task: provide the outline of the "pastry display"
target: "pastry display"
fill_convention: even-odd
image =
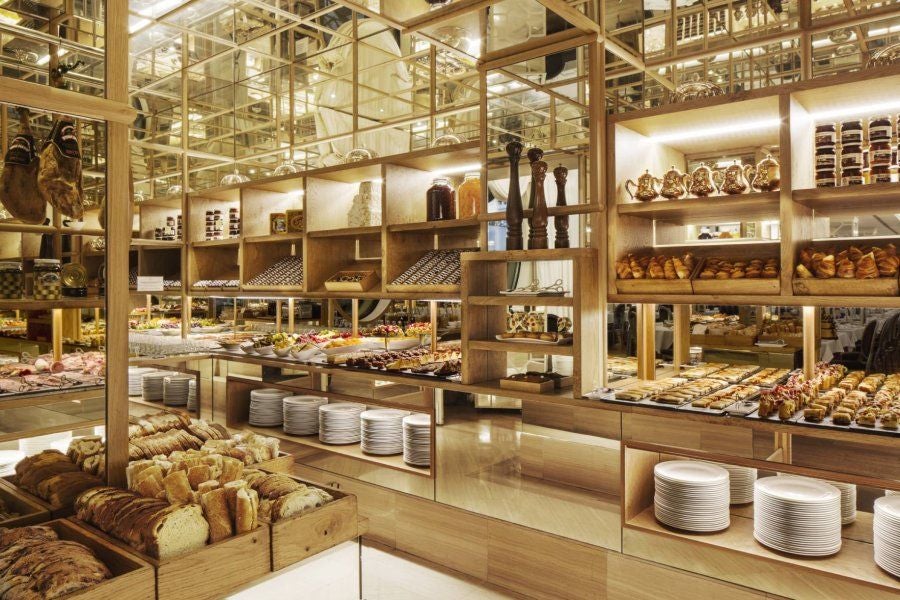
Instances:
[[[798,411],[802,411],[814,399],[818,396],[818,390],[832,388],[844,375],[847,369],[842,365],[835,365],[824,363],[818,363],[815,368],[814,376],[808,381],[801,371],[793,373],[785,383],[761,392],[757,415],[761,418],[777,417],[783,421],[791,419]]]
[[[710,378],[722,380],[731,383],[737,383],[743,381],[745,378],[759,370],[759,367],[754,365],[731,365],[726,368],[715,372],[710,375]]]
[[[638,256],[630,254],[616,261],[617,279],[664,279],[668,280],[689,279],[696,264],[696,259],[692,253],[688,252],[679,257],[662,255],[648,256]]]
[[[676,377],[671,377],[660,380],[650,381],[644,381],[631,385],[626,388],[615,391],[615,398],[621,400],[638,401],[656,394],[686,383],[687,379]]]
[[[679,406],[686,403],[700,396],[704,396],[724,387],[726,384],[720,380],[705,378],[692,380],[669,389],[652,394],[650,399],[655,402]]]
[[[776,385],[791,373],[788,369],[772,368],[765,368],[752,375],[743,381],[744,384],[765,387],[772,387]]]
[[[757,279],[761,278],[772,279],[778,277],[778,259],[774,258],[761,259],[759,258],[736,260],[715,257],[705,259],[697,278],[702,279],[714,279],[718,280],[739,279]]]
[[[461,252],[475,251],[472,249],[453,249],[449,250],[432,250],[427,253],[399,276],[390,283],[393,285],[458,285],[461,280],[460,256]]]
[[[497,340],[510,340],[543,342],[564,344],[572,342],[572,336],[569,334],[555,332],[539,331],[518,331],[514,332],[505,332],[497,336]]]
[[[249,280],[246,284],[254,286],[301,286],[303,282],[303,259],[299,256],[289,256],[280,259],[277,262]]]
[[[459,346],[455,344],[442,344],[433,352],[428,347],[421,347],[413,349],[400,351],[388,351],[358,354],[349,356],[344,364],[349,367],[401,372],[408,371],[415,374],[447,377],[459,374],[461,367],[461,354]]]
[[[25,458],[16,465],[13,483],[18,487],[46,501],[56,507],[70,506],[76,497],[83,491],[102,484],[101,479],[84,471],[65,454],[56,450],[45,450],[37,454]]]
[[[729,366],[725,363],[705,363],[685,370],[680,373],[680,376],[690,379],[696,379],[706,377]]]
[[[112,578],[112,574],[105,564],[95,556],[92,550],[78,542],[61,539],[53,528],[44,524],[10,529],[0,528],[0,586],[5,600],[51,600],[70,596]]]
[[[900,262],[896,247],[890,242],[883,247],[873,246],[858,247],[853,245],[837,252],[834,248],[823,251],[808,247],[801,250],[798,264],[796,268],[796,277],[803,279],[817,278],[822,279],[838,278],[853,279],[875,279],[881,277],[897,278]]]
[[[60,361],[55,361],[52,355],[41,355],[36,358],[6,363],[0,366],[0,394],[52,391],[80,386],[93,386],[102,385],[105,380],[105,354],[101,352],[76,352],[63,354]]]
[[[741,402],[752,398],[760,392],[760,388],[752,385],[732,385],[728,387],[714,392],[704,397],[693,400],[690,404],[694,407],[716,410],[721,410],[737,402]]]

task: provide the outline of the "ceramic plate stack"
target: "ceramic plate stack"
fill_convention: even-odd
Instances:
[[[361,413],[360,418],[361,449],[366,453],[377,455],[391,455],[402,454],[404,449],[403,440],[403,419],[411,413],[394,409],[373,409]]]
[[[856,519],[856,513],[857,491],[856,485],[847,483],[830,481],[829,483],[841,492],[841,525],[847,525],[853,523]]]
[[[410,465],[424,467],[430,466],[431,450],[431,438],[430,415],[417,413],[403,417],[403,454],[404,462]]]
[[[187,405],[187,410],[191,412],[196,412],[198,409],[197,382],[196,378],[192,377],[189,383],[189,387]]]
[[[283,421],[283,410],[282,405],[283,399],[289,395],[289,392],[283,390],[268,388],[251,390],[251,395],[249,411],[249,424],[254,426],[269,427],[281,426]]]
[[[754,484],[757,478],[757,471],[756,469],[720,463],[714,463],[728,471],[729,475],[730,489],[730,504],[735,505],[752,503],[754,496]]]
[[[170,375],[164,378],[163,404],[167,406],[186,406],[188,402],[188,397],[190,386],[190,382],[195,379],[192,375],[180,374],[178,375]]]
[[[142,398],[146,401],[161,401],[164,397],[164,379],[174,373],[167,371],[157,371],[153,371],[142,375]]]
[[[777,551],[803,556],[829,556],[841,549],[841,491],[826,482],[803,477],[783,476],[758,479],[755,486],[754,503],[754,538],[762,544]]]
[[[142,378],[144,374],[151,373],[157,370],[156,369],[145,367],[129,367],[128,371],[129,391],[129,396],[142,396],[143,387],[142,386]]]
[[[327,398],[315,396],[288,396],[283,399],[283,428],[285,433],[301,436],[313,435],[319,432],[319,407],[328,403]]]
[[[320,405],[319,410],[319,438],[321,442],[328,444],[351,444],[360,442],[360,416],[367,408],[364,404],[344,402]]]
[[[874,517],[873,521],[874,541],[874,554],[876,564],[896,577],[900,577],[900,495],[895,494],[876,499],[874,503]]]
[[[729,503],[730,499],[729,472],[718,465],[697,461],[674,460],[659,463],[654,467],[655,481],[655,491],[654,506],[656,519],[665,525],[678,529],[695,532],[711,532],[723,530],[730,525]]]

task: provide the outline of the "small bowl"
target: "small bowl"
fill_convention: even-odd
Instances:
[[[246,342],[242,344],[241,343],[240,348],[247,354],[255,354],[256,350],[253,346],[253,342]]]
[[[220,341],[219,343],[222,348],[229,351],[235,351],[241,349],[241,342],[228,342]]]
[[[274,354],[279,357],[283,358],[288,357],[291,351],[291,346],[281,348],[273,348]]]
[[[310,360],[321,351],[316,347],[308,349],[303,350],[291,349],[291,355],[294,359],[304,361]]]
[[[265,346],[257,348],[256,347],[256,351],[259,355],[263,356],[274,355],[274,348],[273,344],[268,346]]]

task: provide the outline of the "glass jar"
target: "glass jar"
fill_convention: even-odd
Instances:
[[[0,262],[0,298],[5,299],[21,299],[24,295],[24,275],[21,262]]]
[[[849,121],[843,122],[841,126],[841,143],[844,145],[861,145],[863,142],[863,135],[862,120],[853,120]]]
[[[845,145],[842,150],[841,155],[841,167],[845,169],[859,169],[863,168],[863,153],[860,145]]]
[[[466,174],[463,182],[459,187],[457,191],[457,196],[459,208],[459,218],[465,218],[473,217],[480,213],[482,190],[481,186],[480,173],[474,172]]]
[[[433,185],[427,190],[426,197],[426,217],[427,221],[448,220],[456,218],[456,206],[454,190],[451,187],[447,178],[437,178],[433,180]]]
[[[861,168],[852,168],[850,169],[843,169],[842,172],[841,185],[843,186],[860,185],[864,183],[864,179]]]
[[[869,141],[872,144],[883,142],[888,143],[891,141],[893,130],[890,117],[886,116],[872,117],[869,121],[868,129]]]
[[[35,259],[33,268],[34,282],[33,295],[36,300],[56,300],[60,298],[61,292],[61,269],[60,260],[56,259]]]
[[[828,170],[817,170],[815,176],[815,181],[816,187],[835,187],[837,182],[836,177],[836,172],[833,168]]]
[[[870,164],[872,168],[883,166],[889,166],[892,164],[893,156],[893,151],[889,142],[876,142],[871,145],[869,154]]]
[[[824,124],[816,126],[815,133],[815,147],[818,148],[831,145],[832,149],[836,142],[836,127],[834,123],[829,124]]]
[[[816,163],[815,167],[817,171],[827,169],[834,169],[836,165],[836,158],[835,147],[833,146],[821,147],[816,149]]]
[[[891,174],[891,169],[889,165],[884,165],[880,166],[873,166],[870,172],[870,179],[869,183],[890,183],[892,179]]]

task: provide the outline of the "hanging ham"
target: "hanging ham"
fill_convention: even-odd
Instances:
[[[11,143],[4,160],[4,167],[0,181],[0,202],[13,217],[29,224],[42,224],[46,214],[46,202],[38,190],[37,183],[39,162],[28,118],[29,114],[26,109],[20,109],[21,130]]]
[[[82,218],[84,210],[82,183],[82,163],[74,123],[64,119],[59,119],[55,123],[49,139],[42,150],[37,182],[41,196],[62,214],[77,220]]]

